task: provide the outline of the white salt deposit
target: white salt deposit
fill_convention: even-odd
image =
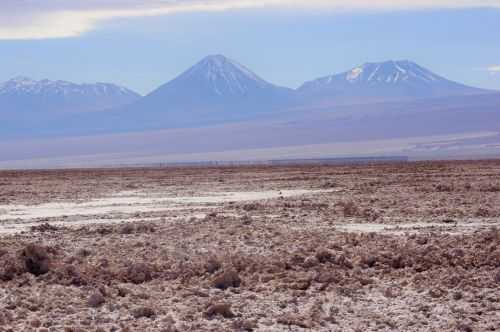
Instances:
[[[474,230],[483,227],[493,226],[495,223],[477,222],[450,224],[446,223],[426,223],[421,222],[417,223],[386,224],[369,223],[365,224],[339,224],[334,226],[339,230],[348,232],[371,233],[369,232],[382,233],[384,232],[392,234],[397,234],[421,232],[423,231],[436,229],[450,233],[462,233]]]
[[[283,197],[290,197],[323,192],[319,190],[300,190],[283,190],[252,192],[210,192],[197,196],[176,196],[164,193],[149,193],[129,191],[117,193],[111,196],[80,203],[76,202],[53,202],[36,205],[6,205],[0,206],[0,233],[20,231],[38,224],[41,219],[50,218],[63,218],[63,220],[51,221],[50,224],[57,225],[76,225],[100,223],[116,223],[124,220],[133,221],[135,219],[125,218],[123,215],[146,212],[177,211],[184,217],[192,217],[195,210],[217,207],[224,203],[233,202],[255,201]]]

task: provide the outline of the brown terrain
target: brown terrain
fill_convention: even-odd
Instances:
[[[246,167],[22,171],[0,172],[0,331],[355,331],[500,331],[500,161],[463,161],[331,166]]]

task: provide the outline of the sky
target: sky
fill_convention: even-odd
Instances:
[[[365,62],[406,59],[414,61],[447,78],[475,86],[500,90],[500,0],[422,0],[204,0],[1,0],[0,5],[0,82],[18,76],[25,76],[37,79],[59,79],[77,82],[113,82],[146,94],[182,72],[205,56],[211,54],[223,54],[245,65],[262,77],[278,85],[297,87],[306,81],[331,74],[346,71]]]

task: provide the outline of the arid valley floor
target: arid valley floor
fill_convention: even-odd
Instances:
[[[0,331],[356,331],[500,331],[500,161],[462,161],[330,166],[245,167],[26,171],[0,171]]]

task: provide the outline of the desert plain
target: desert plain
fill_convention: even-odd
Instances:
[[[500,331],[500,161],[413,162],[336,165],[131,168],[0,172],[0,331],[171,331],[464,331]]]

